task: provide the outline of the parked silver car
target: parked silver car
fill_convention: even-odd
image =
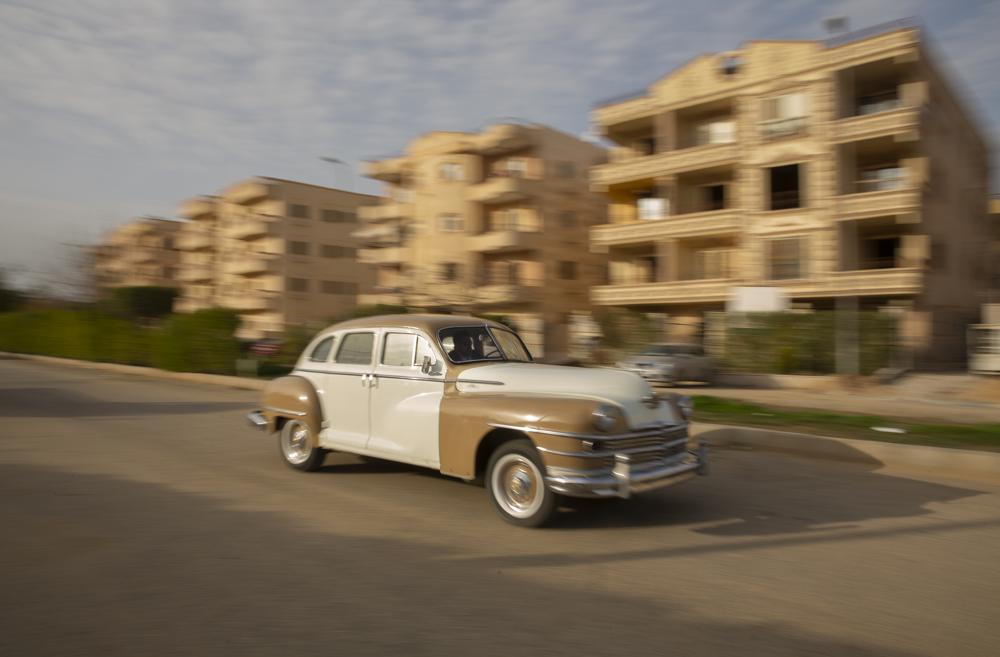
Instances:
[[[617,363],[617,367],[637,373],[650,382],[669,385],[683,381],[697,381],[713,384],[717,373],[717,367],[713,360],[705,354],[703,348],[697,344],[675,343],[662,343],[648,345],[642,352]]]

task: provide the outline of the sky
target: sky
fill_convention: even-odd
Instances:
[[[701,53],[733,50],[749,39],[822,39],[822,18],[846,15],[852,30],[908,16],[917,17],[927,29],[934,48],[995,144],[1000,133],[1000,1],[744,0],[738,2],[647,0],[21,0],[0,0],[0,265],[22,285],[31,284],[61,267],[71,245],[96,242],[105,231],[139,215],[174,216],[179,201],[257,174],[376,193],[379,185],[360,176],[361,161],[400,152],[410,139],[431,129],[472,130],[509,116],[547,124],[573,134],[585,135],[594,102],[642,88]],[[323,162],[320,156],[343,159],[345,166]]]

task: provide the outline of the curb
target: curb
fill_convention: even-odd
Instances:
[[[898,467],[947,476],[972,479],[1000,485],[1000,453],[953,448],[903,444],[825,436],[728,425],[692,423],[692,436],[708,441],[709,446],[738,449],[743,448],[758,449],[815,458],[864,464],[876,467]]]
[[[147,367],[78,360],[31,354],[22,354],[6,352],[0,352],[0,357],[10,359],[25,360],[97,370],[116,373],[143,376],[149,378],[208,384],[246,390],[262,390],[269,381],[258,379],[249,379],[241,377],[212,374],[184,372],[175,372]]]

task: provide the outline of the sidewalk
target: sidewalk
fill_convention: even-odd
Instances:
[[[691,384],[662,389],[689,395],[702,395],[736,399],[766,405],[793,408],[806,408],[822,410],[949,423],[1000,423],[1000,397],[995,401],[976,401],[956,398],[929,391],[914,391],[905,386],[869,386],[855,391],[839,390],[764,389],[702,386]]]

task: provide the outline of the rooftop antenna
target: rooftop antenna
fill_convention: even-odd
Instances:
[[[832,16],[823,19],[822,23],[825,30],[828,34],[833,35],[846,32],[848,29],[848,18],[845,16]]]

